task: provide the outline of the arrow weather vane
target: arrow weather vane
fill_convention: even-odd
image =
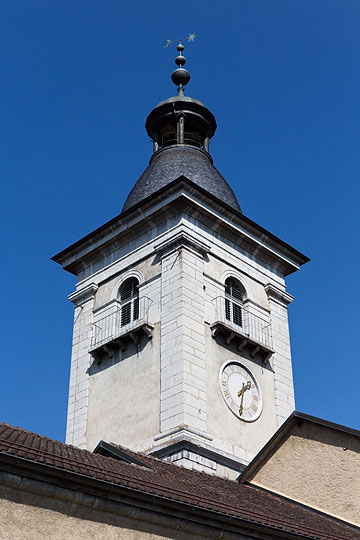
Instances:
[[[195,33],[191,33],[186,37],[173,40],[166,40],[166,44],[164,48],[165,48],[169,47],[172,43],[176,42],[179,43],[183,41],[187,41],[189,43],[194,41],[196,37],[196,35]]]

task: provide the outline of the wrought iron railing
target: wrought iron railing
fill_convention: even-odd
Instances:
[[[93,331],[91,349],[96,349],[120,337],[135,328],[148,323],[148,313],[152,300],[147,297],[135,298],[131,303],[127,303],[123,305],[117,302],[115,309],[110,313],[94,321],[93,326]]]
[[[262,344],[271,349],[272,345],[271,326],[269,322],[254,313],[248,307],[223,296],[220,296],[212,300],[216,313],[216,322],[221,322],[232,328],[236,331],[249,337],[257,342]]]

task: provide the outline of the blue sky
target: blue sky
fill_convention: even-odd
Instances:
[[[245,214],[313,259],[288,280],[288,291],[296,297],[289,310],[297,410],[360,429],[359,410],[359,242],[360,10],[359,0],[237,0],[198,2],[154,2],[14,0],[2,3],[0,22],[0,142],[2,281],[1,333],[2,337],[2,390],[0,398],[1,420],[59,439],[64,439],[72,325],[72,306],[65,297],[75,289],[75,279],[50,260],[51,256],[118,214],[130,189],[148,163],[152,148],[143,126],[147,115],[158,102],[176,93],[170,79],[175,57],[175,48],[164,49],[165,40],[196,32],[199,38],[184,48],[192,78],[186,93],[204,102],[216,116],[218,129],[211,146],[214,163],[233,188]]]

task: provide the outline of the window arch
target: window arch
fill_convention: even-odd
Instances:
[[[139,319],[139,281],[135,278],[129,278],[124,281],[120,287],[119,292],[120,300],[121,326],[124,326],[135,320]]]
[[[241,327],[243,326],[243,303],[245,295],[245,290],[241,283],[236,279],[231,277],[226,279],[225,284],[225,315],[226,319],[232,323]]]

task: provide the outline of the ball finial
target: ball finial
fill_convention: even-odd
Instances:
[[[184,46],[181,42],[186,40],[189,42],[194,41],[195,37],[195,34],[189,34],[188,38],[183,38],[176,40],[178,43],[177,47],[178,55],[175,60],[175,62],[178,67],[179,68],[175,69],[171,75],[172,82],[178,87],[178,95],[180,96],[184,95],[184,87],[190,80],[190,73],[183,67],[187,61],[183,55]],[[164,47],[168,47],[172,42],[171,40],[167,40],[167,45]]]
[[[177,50],[179,53],[175,60],[175,62],[178,68],[172,72],[171,78],[173,82],[178,88],[178,95],[184,95],[184,88],[186,84],[190,81],[190,73],[182,67],[185,65],[186,61],[185,57],[182,54],[184,47],[180,41],[177,46]]]

